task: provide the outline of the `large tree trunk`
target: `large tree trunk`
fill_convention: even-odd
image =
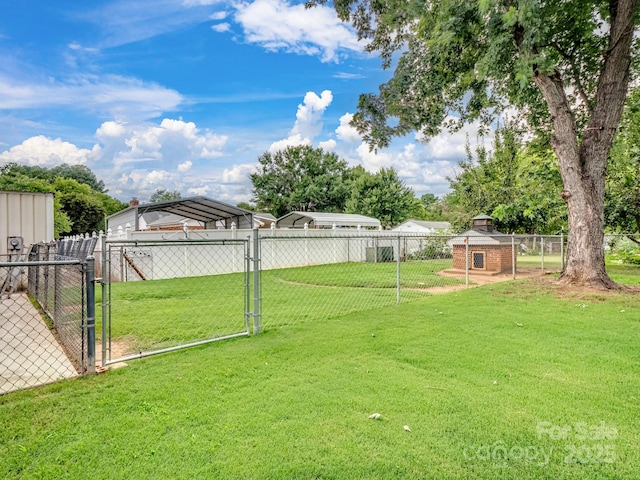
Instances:
[[[566,94],[561,75],[558,71],[551,75],[536,70],[534,80],[546,101],[553,121],[554,135],[550,143],[557,155],[564,188],[562,195],[567,203],[569,224],[567,262],[560,279],[562,283],[588,286],[606,289],[616,288],[617,284],[611,280],[605,270],[604,251],[604,200],[606,167],[610,148],[621,117],[628,88],[630,63],[630,49],[633,37],[634,16],[640,0],[620,0],[611,3],[611,25],[609,46],[604,55],[604,62],[592,108],[590,121],[579,139],[574,117]]]

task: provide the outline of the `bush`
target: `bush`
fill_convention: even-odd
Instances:
[[[424,241],[424,243],[419,250],[408,255],[407,259],[411,260],[448,259],[452,258],[452,247],[447,244],[448,237],[427,237]]]

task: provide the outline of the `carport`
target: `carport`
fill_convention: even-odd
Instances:
[[[220,227],[228,229],[234,224],[239,229],[253,229],[253,212],[216,200],[201,196],[155,203],[139,204],[135,201],[131,202],[129,207],[107,218],[108,226],[112,231],[116,231],[119,227],[126,228],[127,224],[136,231],[140,231],[140,219],[144,214],[156,212],[164,212],[202,222],[205,229],[215,229]]]

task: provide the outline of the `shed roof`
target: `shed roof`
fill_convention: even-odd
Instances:
[[[437,230],[450,229],[452,225],[448,222],[440,221],[428,221],[412,219],[409,219],[393,228],[393,230],[400,230],[412,224],[421,227],[425,229],[433,230]]]
[[[238,228],[253,228],[253,213],[239,207],[205,197],[199,196],[162,202],[136,205],[127,208],[108,217],[110,218],[135,209],[138,217],[141,215],[153,212],[165,212],[200,221],[206,224],[220,221],[224,221],[228,223],[235,222]]]
[[[276,224],[278,227],[303,228],[306,222],[310,228],[332,228],[334,224],[337,227],[350,227],[354,228],[359,226],[365,228],[379,228],[381,224],[380,221],[374,218],[356,214],[331,213],[321,212],[304,212],[294,211],[279,218]]]
[[[469,245],[493,245],[512,244],[512,235],[505,234],[495,231],[489,232],[473,230],[469,230],[456,236],[446,242],[450,245],[465,245],[467,238]]]

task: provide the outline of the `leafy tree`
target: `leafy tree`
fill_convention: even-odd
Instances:
[[[105,209],[100,199],[88,185],[79,183],[75,180],[58,177],[53,184],[57,196],[59,197],[62,210],[67,214],[72,223],[72,227],[69,233],[73,235],[98,231],[104,227],[104,221],[106,214]]]
[[[351,185],[351,196],[346,204],[346,213],[353,213],[365,215],[379,219],[383,227],[388,228],[401,223],[412,215],[421,205],[410,188],[405,186],[399,178],[396,171],[391,168],[383,168],[378,172],[374,174],[367,172],[361,167],[355,167],[354,174],[355,178]]]
[[[164,189],[157,189],[155,193],[152,194],[149,200],[150,203],[158,203],[168,201],[181,199],[182,197],[179,191],[175,190],[171,191]]]
[[[252,204],[245,202],[241,202],[237,204],[237,207],[247,210],[252,211],[256,211],[256,206]]]
[[[611,151],[610,161],[607,172],[605,204],[605,212],[607,225],[615,231],[634,233],[640,233],[640,88],[636,88],[629,97],[620,128]]]
[[[362,95],[352,122],[373,147],[389,145],[390,138],[416,130],[428,139],[444,127],[479,120],[486,126],[494,115],[508,106],[518,109],[533,127],[552,133],[550,144],[556,154],[563,182],[562,196],[568,207],[569,241],[567,263],[559,281],[574,284],[586,284],[602,288],[616,288],[605,271],[603,242],[605,175],[609,151],[621,116],[629,82],[632,59],[640,47],[635,39],[640,0],[614,0],[607,2],[588,0],[452,0],[399,2],[395,0],[334,0],[333,4],[340,18],[353,24],[361,37],[369,41],[366,50],[380,52],[384,67],[390,67],[396,52],[400,53],[393,77],[380,87],[380,93]],[[308,5],[324,3],[328,0],[309,0]]]
[[[79,183],[88,185],[92,190],[102,193],[106,193],[104,182],[97,179],[94,173],[87,167],[83,165],[73,165],[63,164],[50,168],[35,166],[20,165],[11,163],[6,166],[8,169],[17,173],[21,173],[30,178],[37,178],[53,183],[57,177],[73,179]]]
[[[287,148],[273,154],[266,152],[260,156],[257,171],[250,176],[253,186],[253,199],[258,210],[267,212],[279,217],[291,211],[313,211],[342,212],[349,194],[347,164],[335,154],[325,152],[320,148],[313,148],[309,146],[296,146]]]
[[[517,131],[508,126],[496,131],[492,153],[488,153],[484,146],[477,147],[475,160],[469,144],[467,143],[467,159],[459,164],[461,170],[454,178],[449,178],[452,191],[445,199],[449,206],[450,220],[458,230],[468,228],[472,217],[479,214],[489,214],[495,218],[497,228],[505,232],[552,234],[557,233],[566,226],[566,206],[560,196],[562,184],[553,153],[548,148],[536,141],[525,147]]]
[[[79,183],[87,185],[93,190],[100,193],[105,193],[108,191],[105,187],[103,180],[98,180],[94,173],[87,167],[83,165],[73,165],[62,164],[49,169],[54,181],[56,177],[61,177],[75,180]]]
[[[65,164],[49,169],[38,167],[24,166],[13,163],[9,163],[0,167],[0,189],[21,191],[48,192],[54,193],[54,234],[56,238],[65,234],[84,234],[104,228],[104,218],[125,208],[126,204],[107,195],[102,181],[98,181],[93,173],[87,167],[78,165],[70,166]]]
[[[4,190],[30,192],[53,193],[55,188],[48,182],[39,178],[32,178],[11,169],[11,164],[0,167],[0,190]],[[72,225],[68,215],[63,210],[60,202],[60,198],[54,195],[54,237],[58,238],[62,235],[71,231]]]

